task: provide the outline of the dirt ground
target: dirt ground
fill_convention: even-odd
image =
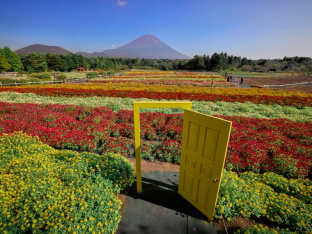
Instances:
[[[307,82],[312,82],[312,77],[304,76],[282,76],[280,77],[270,77],[250,78],[244,78],[244,83],[251,86],[257,87],[261,87],[264,85],[278,85],[293,84]]]
[[[243,229],[251,227],[253,227],[253,225],[257,223],[262,223],[258,221],[256,223],[251,219],[244,218],[240,217],[238,217],[231,221],[224,220],[223,224],[223,220],[219,220],[215,221],[217,225],[218,231],[219,234],[233,233],[239,229]],[[179,165],[175,165],[171,163],[163,162],[156,160],[152,162],[145,160],[141,160],[141,167],[142,171],[150,172],[151,171],[162,171],[160,172],[169,171],[177,172],[181,169]],[[122,202],[123,205],[127,196],[128,190],[126,190],[119,194],[118,197]],[[134,169],[136,163],[135,158],[126,158],[134,165]],[[225,229],[226,226],[226,231]]]
[[[312,85],[308,86],[298,86],[294,87],[293,85],[293,87],[289,87],[283,88],[284,90],[293,91],[299,91],[312,94]]]
[[[160,171],[162,172],[167,171],[178,172],[180,169],[180,167],[181,166],[166,162],[162,162],[158,160],[150,161],[145,160],[141,160],[141,167],[142,171],[150,172],[151,171]],[[136,162],[135,158],[127,158],[134,166],[135,169],[136,167]]]

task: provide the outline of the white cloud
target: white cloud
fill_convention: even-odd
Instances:
[[[113,49],[115,46],[116,45],[112,45]]]
[[[127,0],[117,0],[117,4],[120,6],[124,6],[128,5],[128,4]]]

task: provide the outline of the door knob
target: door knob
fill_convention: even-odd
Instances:
[[[217,182],[218,180],[219,179],[215,178],[214,177],[213,182]]]

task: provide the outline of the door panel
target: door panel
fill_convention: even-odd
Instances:
[[[222,174],[231,127],[231,122],[185,109],[184,116],[182,146],[179,185],[178,192],[186,199],[203,213],[212,221]]]

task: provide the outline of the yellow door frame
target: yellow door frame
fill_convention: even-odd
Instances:
[[[141,153],[140,134],[140,113],[139,109],[142,108],[182,108],[186,109],[191,110],[192,104],[192,102],[188,101],[181,101],[177,102],[173,101],[140,101],[138,102],[133,102],[134,114],[134,123],[135,143],[135,147],[136,167],[137,189],[137,193],[141,193],[142,192],[142,188],[141,167]]]

